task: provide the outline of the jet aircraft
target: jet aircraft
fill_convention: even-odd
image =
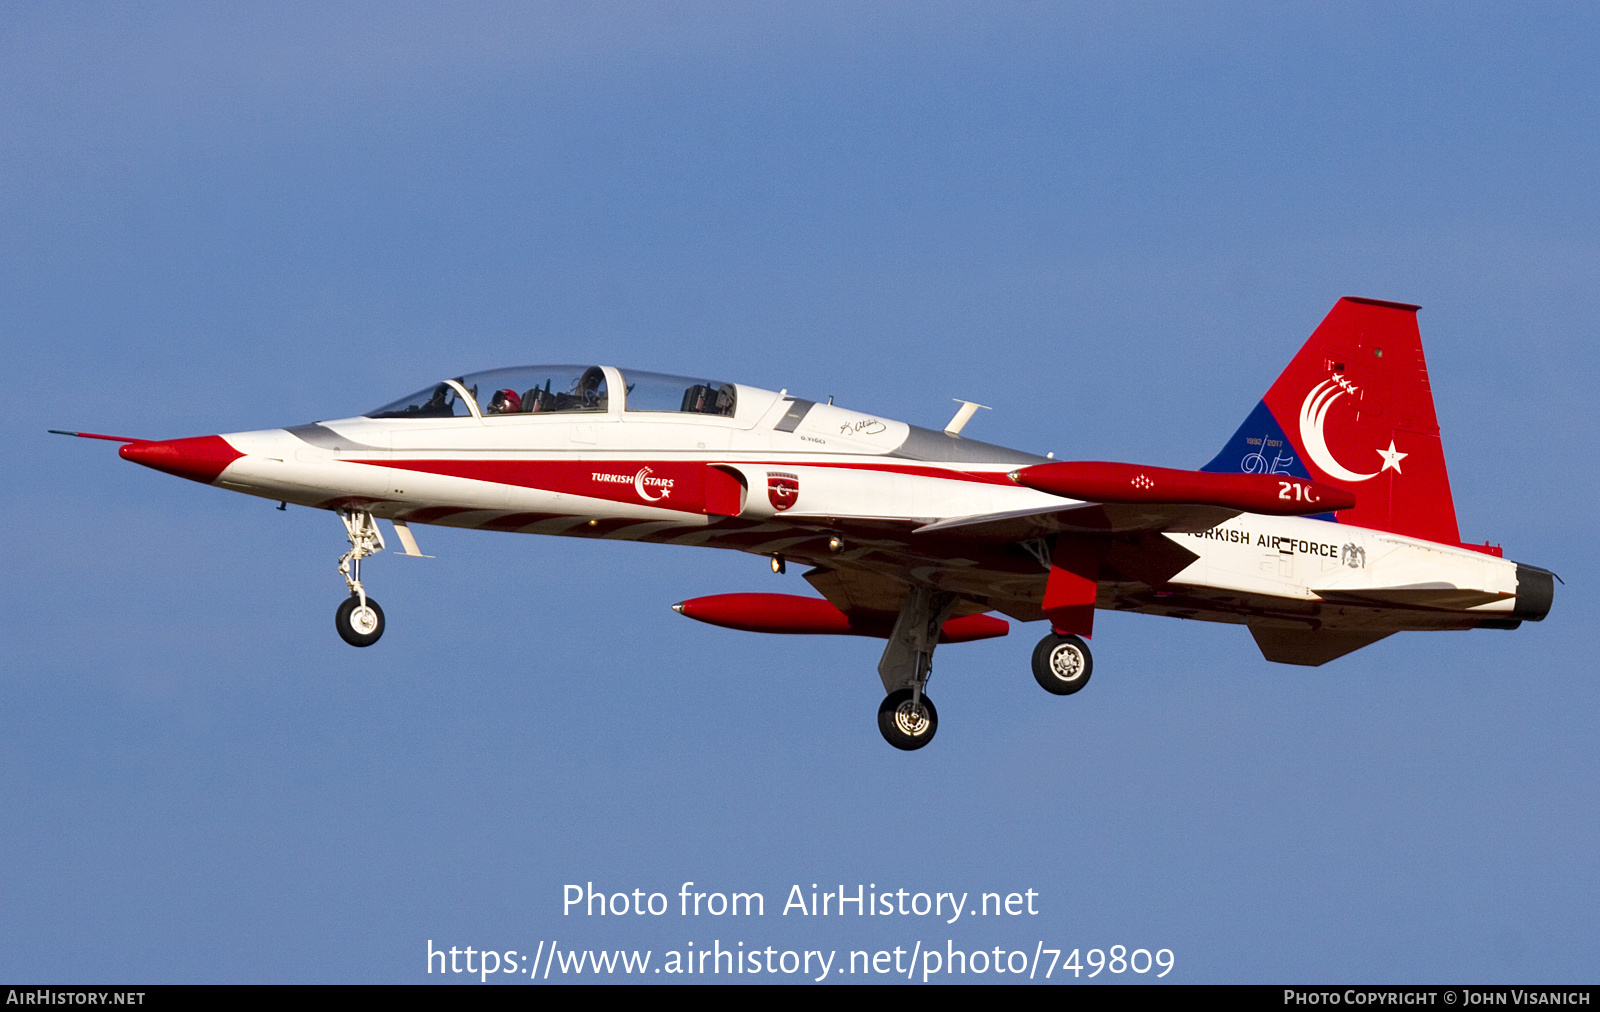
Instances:
[[[1059,461],[966,438],[960,432],[979,405],[966,402],[942,433],[841,406],[735,383],[587,364],[496,369],[447,379],[352,418],[168,441],[63,432],[120,442],[123,459],[225,489],[337,513],[350,544],[337,565],[349,592],[336,611],[338,635],[357,648],[378,642],[386,619],[361,578],[361,563],[388,544],[377,521],[388,521],[405,554],[421,555],[413,524],[732,549],[768,557],[775,572],[799,563],[820,597],[745,593],[695,598],[673,606],[688,618],[745,631],[882,637],[880,729],[891,746],[913,751],[933,739],[939,716],[926,690],[936,645],[1006,635],[1010,619],[1051,623],[1032,655],[1033,676],[1050,693],[1069,696],[1089,683],[1096,608],[1244,625],[1268,661],[1317,666],[1404,630],[1510,629],[1546,617],[1553,600],[1553,573],[1503,559],[1499,546],[1461,542],[1416,317],[1418,306],[1358,298],[1341,299],[1215,458],[1197,471],[1100,461]]]

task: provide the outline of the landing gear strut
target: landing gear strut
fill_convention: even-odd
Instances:
[[[1086,642],[1078,636],[1052,632],[1041,640],[1033,653],[1032,668],[1035,679],[1045,690],[1057,695],[1070,695],[1082,689],[1089,681],[1092,670],[1092,655]]]
[[[371,513],[340,509],[339,515],[347,531],[352,548],[340,558],[338,569],[350,590],[350,597],[340,605],[336,613],[336,628],[341,638],[352,646],[365,647],[376,643],[384,631],[384,615],[376,602],[367,596],[360,578],[361,560],[384,549],[382,535]]]
[[[913,586],[904,602],[879,665],[880,677],[887,692],[878,712],[879,729],[888,743],[901,750],[916,750],[931,742],[937,728],[937,712],[924,689],[931,675],[931,658],[943,625],[958,604],[956,595]]]

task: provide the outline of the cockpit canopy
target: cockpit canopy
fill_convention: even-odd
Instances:
[[[625,409],[631,411],[682,412],[733,417],[736,408],[737,390],[734,384],[716,381],[631,370],[622,373],[625,384]]]
[[[480,414],[485,416],[581,412],[607,412],[610,408],[607,372],[599,366],[545,365],[482,371],[433,385],[364,414],[371,418],[448,418]],[[630,370],[622,372],[624,408],[629,411],[682,412],[732,417],[736,411],[737,387],[732,383]],[[477,410],[467,406],[465,398],[471,398]]]

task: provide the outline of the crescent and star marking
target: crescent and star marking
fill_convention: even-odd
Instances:
[[[666,496],[665,490],[659,495],[652,496],[646,491],[645,480],[653,471],[650,467],[644,467],[637,472],[634,478],[634,484],[638,495],[647,501],[657,501]]]
[[[1360,474],[1347,469],[1335,459],[1327,446],[1324,431],[1326,415],[1333,402],[1347,392],[1347,382],[1339,374],[1320,383],[1309,392],[1301,407],[1299,420],[1301,440],[1306,452],[1322,471],[1334,478],[1349,482],[1361,482],[1370,480],[1390,468],[1401,474],[1400,460],[1409,455],[1396,451],[1392,438],[1388,450],[1375,450],[1384,460],[1378,472]]]

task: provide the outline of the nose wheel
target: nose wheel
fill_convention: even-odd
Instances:
[[[1092,672],[1092,655],[1086,642],[1076,635],[1052,633],[1041,639],[1033,654],[1032,668],[1035,679],[1046,691],[1058,695],[1068,695],[1078,692],[1086,685]]]
[[[937,730],[938,716],[935,707],[925,693],[913,693],[913,689],[907,688],[889,693],[879,707],[878,716],[879,729],[886,741],[898,749],[909,751],[920,749],[932,740]]]
[[[345,642],[355,647],[367,647],[377,642],[384,630],[384,616],[381,608],[374,599],[351,596],[338,606],[335,622],[338,633]]]
[[[360,578],[360,563],[365,558],[384,549],[382,535],[371,513],[340,509],[339,516],[346,529],[351,547],[340,559],[338,568],[351,594],[339,607],[336,613],[336,628],[341,638],[351,646],[366,647],[376,643],[384,631],[384,615],[377,603],[367,596]]]

